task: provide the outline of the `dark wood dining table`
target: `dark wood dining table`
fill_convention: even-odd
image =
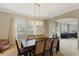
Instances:
[[[34,39],[32,40],[21,40],[22,45],[24,49],[28,49],[29,50],[31,48],[35,47],[35,44],[36,40]],[[58,52],[59,50],[59,41],[58,39],[57,50]],[[52,41],[53,41],[53,40],[52,39]],[[29,51],[28,50],[28,52],[29,52]]]

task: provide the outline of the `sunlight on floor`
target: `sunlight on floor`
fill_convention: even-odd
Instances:
[[[77,39],[71,38],[69,39],[61,39],[60,42],[60,52],[67,56],[75,56],[79,55],[77,45]]]

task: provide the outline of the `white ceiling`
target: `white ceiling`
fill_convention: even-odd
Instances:
[[[40,13],[41,17],[39,18],[48,18],[56,16],[66,12],[72,11],[73,10],[79,8],[79,3],[40,3]],[[34,15],[34,4],[32,3],[0,3],[0,11],[7,11],[5,12],[15,13],[24,14],[24,15],[33,17]],[[35,13],[36,17],[39,17],[39,9],[36,5],[36,10],[35,8],[36,12]]]

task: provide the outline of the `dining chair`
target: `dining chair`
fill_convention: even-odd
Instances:
[[[43,37],[44,40],[48,40],[50,38],[48,37]]]
[[[46,35],[45,33],[44,37],[48,37],[47,33]]]
[[[57,54],[57,46],[59,38],[58,40],[58,38],[54,38],[52,44],[51,54],[53,55],[53,51],[55,48]]]
[[[34,36],[32,35],[27,35],[27,40],[33,40]]]
[[[52,40],[48,39],[49,40],[45,40],[45,44],[44,55],[46,55],[46,52],[49,52],[50,56],[51,54],[51,50]],[[48,54],[49,53],[47,53],[47,54]]]
[[[33,55],[36,55],[34,56],[39,55],[43,54],[44,55],[45,42],[45,40],[39,40],[41,41],[36,41],[35,44],[35,48],[33,52]]]
[[[42,34],[40,34],[40,38],[43,38],[45,36]]]
[[[22,48],[21,46],[21,42],[17,40],[15,40],[17,49],[18,50],[18,54],[16,55],[20,56],[26,54],[24,53],[28,51],[27,50]]]
[[[34,39],[37,41],[39,41],[41,37],[39,36],[41,35],[34,35]]]
[[[40,35],[34,35],[35,40],[36,39],[40,38]]]

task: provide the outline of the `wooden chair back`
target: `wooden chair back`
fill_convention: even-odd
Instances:
[[[46,39],[45,46],[45,50],[47,50],[51,49],[52,41],[53,40],[48,39],[47,41]]]
[[[19,54],[20,52],[20,45],[19,45],[17,40],[15,40],[18,52]]]
[[[35,40],[36,39],[39,39],[40,37],[40,35],[34,35]]]
[[[39,40],[41,41],[36,41],[35,51],[35,55],[37,55],[43,53],[44,53],[45,41],[46,40]]]
[[[33,40],[34,36],[32,35],[27,35],[27,40]]]
[[[34,35],[34,39],[37,41],[39,41],[41,39],[40,35]]]
[[[40,34],[40,38],[43,38],[45,36],[42,34]]]
[[[57,47],[58,39],[53,39],[53,41],[52,48],[56,48]]]

